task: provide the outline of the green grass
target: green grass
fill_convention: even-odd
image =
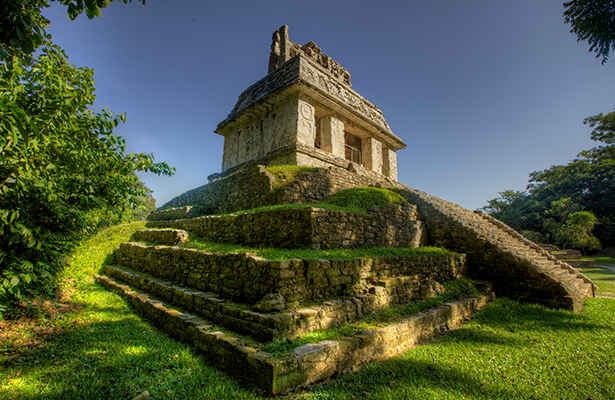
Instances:
[[[284,204],[263,206],[251,209],[225,214],[216,214],[216,216],[231,215],[286,209],[296,209],[300,208],[313,207],[336,211],[343,211],[363,214],[367,214],[371,208],[392,204],[406,204],[407,200],[400,195],[390,190],[386,189],[370,187],[357,187],[355,188],[345,189],[330,196],[324,201],[316,203],[298,204]],[[280,166],[283,167],[294,167],[292,166]],[[270,168],[278,168],[277,166]]]
[[[445,249],[431,246],[427,246],[416,248],[393,248],[389,247],[373,248],[341,249],[320,250],[304,249],[294,249],[262,248],[231,244],[210,242],[202,240],[196,236],[190,235],[189,241],[179,245],[183,248],[191,248],[216,254],[227,253],[252,253],[269,260],[318,259],[349,259],[363,257],[388,257],[411,256],[415,257],[424,256],[449,255],[453,253]]]
[[[477,314],[473,321],[429,344],[417,347],[389,361],[366,366],[357,372],[339,377],[329,384],[318,386],[312,391],[295,393],[282,398],[303,400],[346,399],[551,399],[607,400],[615,398],[615,299],[589,299],[582,314],[547,309],[537,305],[525,305],[506,299],[499,299]],[[132,224],[112,228],[80,246],[71,258],[71,265],[67,271],[65,288],[73,293],[71,302],[80,306],[79,310],[32,322],[37,326],[53,324],[58,330],[37,346],[13,342],[0,348],[0,399],[13,399],[131,399],[146,389],[154,399],[264,399],[210,366],[204,358],[185,345],[174,341],[145,322],[117,295],[106,291],[94,283],[91,274],[99,269],[114,247],[143,224]],[[17,323],[1,326],[0,333],[27,328]],[[599,275],[596,282],[599,286],[610,279],[610,275]]]
[[[292,183],[305,174],[319,169],[321,168],[315,167],[308,167],[289,165],[278,165],[274,166],[270,166],[265,168],[268,172],[272,174],[276,179],[273,184],[273,190],[278,189],[284,186],[286,186]]]
[[[404,204],[408,201],[397,193],[387,189],[371,187],[356,187],[354,188],[346,189],[338,192],[328,197],[325,201],[325,203],[339,206],[355,210],[361,213],[366,213],[370,208],[393,204]]]
[[[595,268],[585,268],[581,271],[596,284],[597,288],[596,295],[603,296],[608,296],[615,297],[615,273],[611,270],[604,268],[597,267]]]
[[[358,372],[344,377],[317,389],[301,399],[536,399],[553,399],[606,400],[615,398],[615,331],[615,301],[606,299],[590,299],[583,314],[552,310],[537,305],[523,305],[507,299],[499,299],[477,314],[473,321],[428,345],[418,347],[389,361],[364,367]]]
[[[11,340],[11,345],[0,346],[0,399],[130,399],[147,390],[154,399],[196,398],[213,399],[252,399],[259,398],[210,366],[188,346],[176,342],[149,325],[117,295],[111,293],[94,283],[92,274],[99,271],[105,260],[120,242],[127,241],[132,233],[145,225],[141,222],[114,227],[83,243],[70,258],[70,267],[66,270],[64,289],[72,293],[71,303],[81,306],[80,310],[58,316],[53,322],[57,334],[44,342],[44,347],[32,348],[26,345],[32,332],[20,332],[21,341]],[[38,324],[47,324],[48,320],[40,320]]]
[[[269,205],[246,210],[244,210],[226,214],[217,214],[214,216],[234,215],[260,212],[277,210],[288,209],[298,209],[310,207],[328,209],[326,210],[338,211],[353,212],[366,214],[368,212],[363,210],[354,208],[338,206],[321,202],[319,203],[289,204]]]
[[[615,259],[614,257],[602,256],[586,256],[581,258],[584,260],[594,260],[596,264],[611,265],[615,265]]]

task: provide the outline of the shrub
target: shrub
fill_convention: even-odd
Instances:
[[[325,203],[347,208],[355,212],[364,213],[371,208],[394,204],[407,204],[407,201],[400,195],[390,190],[386,189],[370,187],[358,187],[344,190],[343,190],[328,197],[325,201]]]

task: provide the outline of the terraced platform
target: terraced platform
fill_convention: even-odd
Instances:
[[[276,356],[260,349],[264,344],[276,339],[292,340],[305,333],[340,325],[386,308],[433,297],[444,292],[442,282],[463,276],[465,256],[461,255],[410,257],[367,258],[348,260],[307,260],[279,261],[263,260],[250,254],[219,255],[167,246],[147,246],[136,243],[124,243],[115,253],[116,266],[106,266],[96,280],[105,287],[120,294],[153,323],[175,338],[193,345],[215,364],[269,394],[278,394],[328,378],[335,374],[354,370],[367,363],[392,357],[447,330],[459,326],[493,297],[492,293],[448,303],[377,329],[363,331],[358,335],[299,346],[289,353]],[[189,279],[200,273],[204,278],[220,272],[227,265],[237,270],[231,281],[241,281],[242,265],[250,265],[251,273],[262,276],[265,271],[277,271],[279,280],[267,289],[277,288],[278,292],[287,294],[281,299],[285,307],[267,312],[257,310],[261,297],[240,295],[241,291],[211,290],[215,285],[205,286],[205,280]],[[298,301],[294,291],[298,281],[303,281],[309,297],[304,296]],[[228,282],[220,284],[220,288],[229,286]]]
[[[415,206],[394,206],[361,218],[309,208],[299,212],[268,213],[263,220],[251,215],[217,220],[209,217],[150,223],[152,227],[197,227],[212,237],[226,237],[231,244],[247,240],[227,228],[240,219],[247,238],[265,243],[271,240],[264,232],[288,232],[299,221],[303,221],[301,239],[309,233],[317,239],[303,243],[303,247],[319,248],[326,243],[352,247],[362,241],[395,243],[428,244],[446,248],[459,254],[421,257],[368,257],[340,260],[300,259],[285,261],[267,260],[250,253],[214,254],[187,248],[124,242],[114,253],[116,266],[107,266],[96,278],[102,285],[119,293],[151,320],[171,335],[198,348],[214,363],[270,394],[283,393],[356,368],[373,361],[389,358],[460,324],[494,297],[491,286],[497,295],[558,308],[581,311],[585,297],[594,296],[594,284],[579,271],[526,239],[504,224],[481,212],[474,212],[438,198],[402,185],[396,190]],[[307,333],[348,323],[385,309],[427,299],[444,292],[443,283],[465,277],[490,283],[484,295],[448,303],[379,328],[368,329],[356,335],[303,345],[281,355],[275,355],[263,350],[269,342],[281,339],[292,341]],[[189,236],[185,231],[168,229],[139,232],[135,240],[173,244],[183,242]],[[278,235],[274,242],[281,246],[285,235]],[[327,222],[326,235],[316,225]]]

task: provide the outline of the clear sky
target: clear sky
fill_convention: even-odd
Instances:
[[[221,169],[223,138],[212,131],[229,114],[241,92],[266,75],[272,33],[285,23],[290,27],[290,40],[302,44],[312,41],[351,73],[353,89],[381,108],[393,132],[409,146],[398,152],[399,182],[474,210],[506,189],[525,190],[529,172],[572,161],[578,152],[593,146],[583,119],[594,114],[611,112],[615,106],[615,58],[603,66],[563,21],[563,0],[443,0],[367,1],[363,0],[257,1],[148,0],[145,7],[135,2],[127,5],[114,1],[97,19],[89,20],[83,15],[70,22],[65,8],[54,3],[44,14],[51,22],[50,32],[75,65],[94,68],[97,92],[96,111],[108,106],[115,113],[127,113],[127,121],[115,131],[127,140],[129,151],[150,153],[178,169],[172,178],[143,174],[142,181],[153,190],[158,207],[175,196],[207,182],[207,176]]]

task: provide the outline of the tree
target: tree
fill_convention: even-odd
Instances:
[[[63,253],[95,227],[95,219],[108,211],[121,218],[123,211],[139,205],[139,199],[149,194],[147,188],[139,183],[134,171],[147,171],[171,176],[175,170],[164,163],[156,163],[152,154],[125,154],[125,140],[113,134],[113,129],[125,119],[124,114],[117,115],[106,109],[96,113],[87,108],[94,103],[95,93],[92,69],[75,67],[69,63],[67,55],[57,46],[53,44],[41,25],[40,8],[49,5],[43,0],[19,2],[10,0],[1,7],[11,7],[17,15],[2,17],[3,29],[7,21],[25,21],[30,30],[20,31],[17,23],[13,36],[3,30],[0,48],[0,313],[27,296],[54,294],[56,277],[63,267]],[[103,1],[61,1],[74,12],[108,4]],[[37,49],[35,56],[28,53]]]
[[[545,221],[545,227],[553,236],[555,242],[561,245],[563,249],[571,246],[575,248],[583,250],[584,254],[588,250],[600,249],[600,242],[592,233],[597,219],[592,213],[585,211],[578,211],[567,216],[563,222],[558,224],[552,219]]]
[[[46,36],[46,29],[50,21],[41,15],[41,10],[50,6],[50,0],[4,0],[0,6],[0,44],[14,53],[29,54],[42,45]],[[88,18],[92,19],[101,15],[101,9],[106,8],[114,0],[51,0],[67,6],[67,15],[72,21],[85,11]],[[120,0],[124,4],[131,3],[133,0]],[[138,0],[140,4],[145,5],[145,0]]]
[[[590,46],[589,52],[594,51],[596,54],[596,58],[602,56],[602,64],[606,63],[611,49],[615,50],[615,0],[574,0],[563,4],[565,8],[564,17],[565,23],[569,23],[572,27],[570,32],[577,34],[577,41],[586,40]]]
[[[538,203],[533,199],[527,191],[506,190],[498,193],[501,195],[497,198],[487,201],[488,205],[481,209],[486,212],[509,225],[514,229],[519,231],[524,230],[537,230],[543,224],[539,220],[542,209]]]
[[[573,202],[590,211],[600,218],[615,221],[615,205],[612,200],[615,196],[615,111],[605,115],[601,114],[584,119],[584,123],[594,128],[591,134],[591,139],[602,144],[591,149],[580,152],[574,160],[566,165],[553,166],[547,169],[530,173],[530,183],[527,189],[535,196],[563,198],[570,197]]]
[[[600,144],[594,148],[580,152],[574,160],[565,165],[556,165],[541,171],[532,171],[526,192],[505,191],[500,193],[501,197],[489,201],[484,210],[519,231],[529,231],[542,233],[546,237],[553,234],[553,224],[564,224],[567,216],[581,210],[590,211],[597,219],[595,226],[595,235],[607,246],[615,245],[615,181],[615,111],[605,115],[599,114],[585,119],[584,123],[592,128],[591,139]],[[566,198],[576,208],[564,216],[558,216],[557,205]],[[554,222],[544,225],[552,217]]]
[[[552,216],[546,219],[543,225],[545,233],[550,235],[555,243],[560,244],[564,249],[571,244],[572,239],[567,229],[567,224],[569,216],[576,212],[580,209],[579,205],[574,203],[570,198],[563,198],[559,200],[552,201],[551,208],[546,214]]]

